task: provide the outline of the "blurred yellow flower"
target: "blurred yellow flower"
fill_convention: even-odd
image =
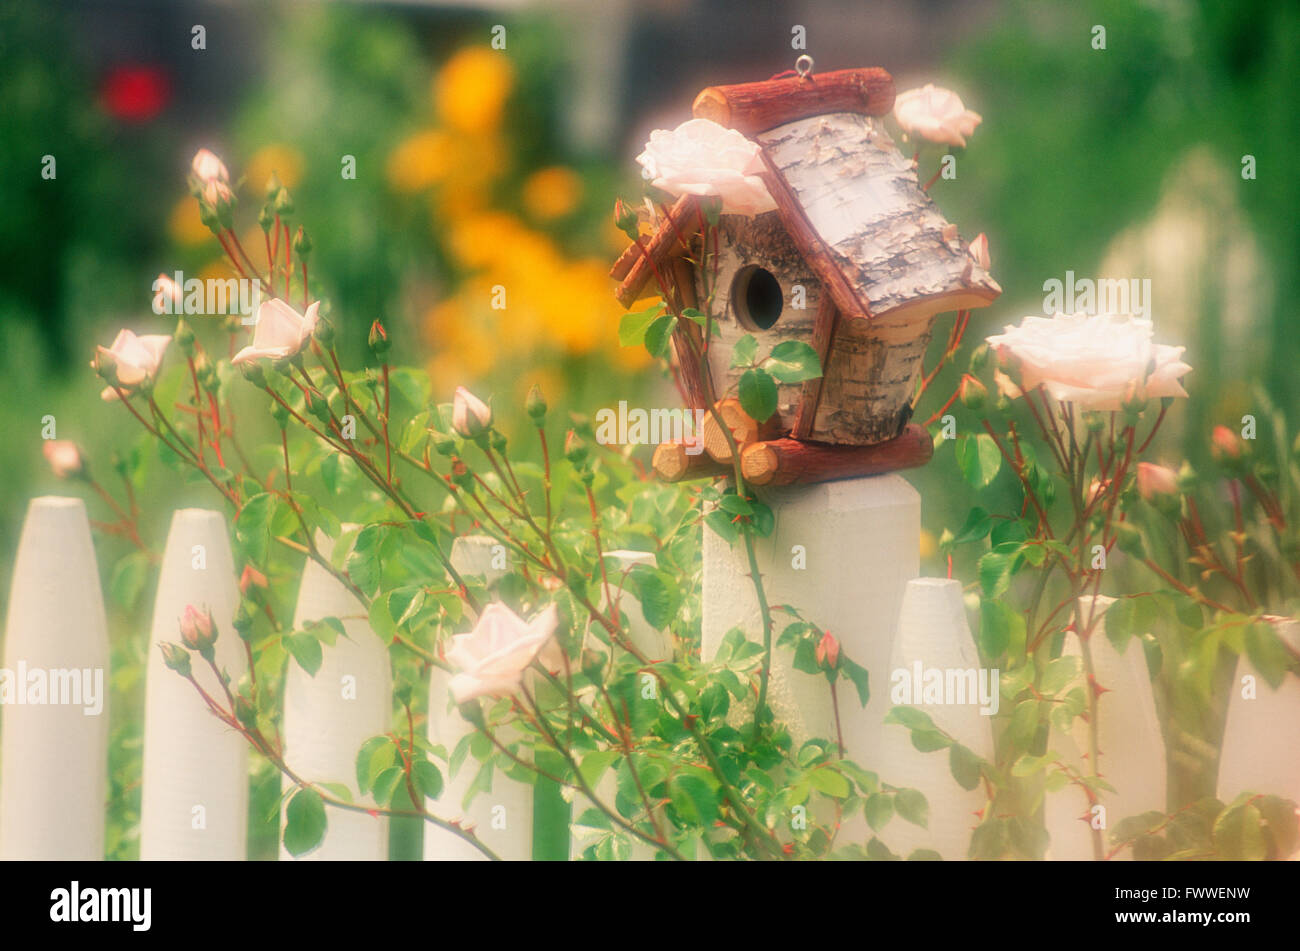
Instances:
[[[576,173],[567,168],[556,166],[536,171],[524,181],[521,192],[521,198],[524,208],[532,217],[545,221],[561,218],[573,212],[581,200],[583,191],[582,181]]]
[[[450,166],[450,137],[444,130],[427,130],[415,134],[400,143],[389,157],[386,171],[389,182],[396,191],[413,192],[424,190],[445,177]]]
[[[458,131],[473,134],[482,134],[498,127],[507,100],[513,85],[514,75],[512,64],[504,54],[482,45],[460,49],[444,65],[434,79],[433,96],[437,113],[444,123]]]
[[[292,189],[301,182],[305,160],[300,152],[288,145],[280,144],[270,144],[260,149],[251,156],[245,169],[245,180],[251,200],[261,203],[272,172],[276,175],[284,187]]]
[[[919,538],[919,553],[921,559],[928,559],[934,556],[937,550],[936,540],[933,534],[927,530],[922,529]]]
[[[191,196],[187,195],[176,202],[169,215],[168,224],[168,233],[174,241],[183,246],[192,246],[204,243],[212,237],[212,233],[201,220],[197,201]]]

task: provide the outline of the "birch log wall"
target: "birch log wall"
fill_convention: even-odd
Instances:
[[[103,858],[107,775],[109,643],[98,571],[84,502],[77,498],[41,497],[30,502],[17,549],[6,622],[3,661],[6,690],[0,691],[2,726],[0,733],[0,859],[98,860]],[[32,675],[45,684],[40,696],[28,696]],[[50,695],[61,692],[60,682],[70,687],[68,697]],[[86,693],[86,686],[98,694],[96,705]]]

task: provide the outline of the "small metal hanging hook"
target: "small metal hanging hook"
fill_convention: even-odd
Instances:
[[[800,78],[807,78],[812,74],[814,66],[814,61],[812,57],[806,53],[797,58],[795,65],[795,71]]]

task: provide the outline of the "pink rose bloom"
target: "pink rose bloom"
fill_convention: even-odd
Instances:
[[[191,169],[196,178],[205,184],[212,181],[229,182],[228,170],[218,156],[206,149],[200,149],[193,158]]]
[[[46,440],[42,447],[43,453],[54,474],[60,478],[69,478],[79,475],[83,469],[83,461],[80,451],[75,442],[68,440]]]
[[[457,433],[466,438],[472,438],[478,435],[492,423],[492,414],[490,408],[463,386],[458,386],[455,392],[453,403],[453,415],[452,424]]]
[[[157,374],[163,355],[171,339],[171,335],[135,335],[131,330],[123,329],[118,334],[110,348],[96,347],[97,355],[106,355],[116,367],[117,380],[122,389],[128,390],[139,385]],[[101,398],[106,401],[118,399],[117,391],[109,385],[101,393]]]
[[[967,138],[983,120],[979,114],[966,109],[959,96],[953,91],[927,84],[923,87],[898,94],[895,100],[894,115],[901,128],[909,134],[915,134],[935,143],[965,147]]]
[[[773,210],[776,206],[761,178],[754,172],[762,168],[758,145],[740,133],[707,119],[695,118],[682,123],[674,130],[655,130],[637,160],[653,185],[676,196],[686,194],[721,197],[724,213],[750,216]]]
[[[1185,347],[1153,344],[1151,321],[1130,316],[1109,315],[1059,314],[1050,318],[1027,316],[1019,326],[1007,326],[1004,333],[986,338],[1002,357],[1014,359],[1019,367],[1022,387],[1026,392],[1042,385],[1054,399],[1076,404],[1081,410],[1119,410],[1127,392],[1135,386],[1149,398],[1188,396],[1178,379],[1193,368],[1180,359]]]
[[[448,661],[459,671],[451,680],[449,686],[456,703],[460,704],[481,696],[511,694],[520,686],[525,672],[552,638],[558,625],[558,612],[554,604],[550,605],[531,622],[526,622],[503,604],[495,602],[485,608],[471,633],[455,635],[446,656]]]
[[[239,351],[232,360],[232,366],[263,359],[281,361],[297,355],[307,344],[319,319],[319,302],[313,302],[304,314],[300,314],[280,298],[260,303],[252,344]]]

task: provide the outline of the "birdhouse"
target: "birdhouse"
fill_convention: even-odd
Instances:
[[[761,425],[743,420],[734,399],[718,407],[745,452],[746,472],[758,481],[816,481],[919,464],[928,459],[932,445],[926,433],[908,424],[924,355],[938,315],[986,306],[1000,294],[1000,287],[973,256],[918,182],[916,166],[874,118],[892,110],[893,80],[884,70],[871,67],[704,89],[695,100],[693,114],[743,135],[756,146],[751,171],[767,188],[771,209],[752,214],[721,214],[705,248],[704,197],[684,191],[672,206],[656,208],[649,233],[625,252],[610,273],[621,282],[616,293],[625,307],[646,294],[653,276],[671,274],[679,307],[697,307],[707,296],[718,327],[702,361],[691,355],[705,350],[674,341],[675,359],[694,407],[703,408],[708,393],[732,392],[744,367],[732,368],[733,349],[745,334],[756,337],[760,356],[785,340],[805,341],[819,354],[822,377],[779,387],[776,414]],[[700,468],[677,452],[660,475],[682,477],[676,468]]]

